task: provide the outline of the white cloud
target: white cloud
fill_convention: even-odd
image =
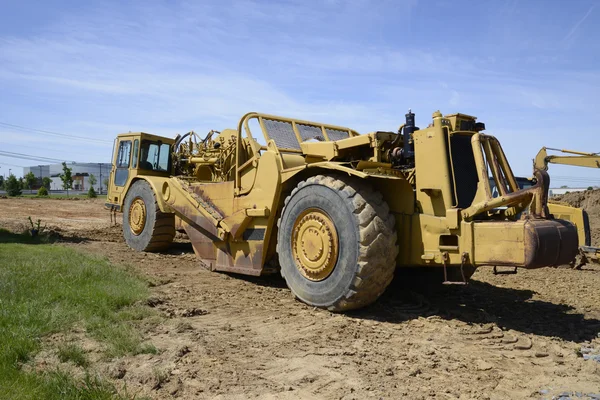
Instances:
[[[561,61],[559,54],[530,51],[526,57],[490,50],[481,54],[465,45],[448,48],[433,41],[425,45],[408,40],[413,30],[418,33],[419,24],[406,22],[416,14],[417,2],[329,1],[325,3],[303,2],[206,2],[186,1],[164,4],[149,2],[116,6],[102,3],[67,12],[37,35],[0,36],[0,83],[7,95],[0,98],[1,121],[61,132],[110,140],[119,132],[142,130],[171,136],[192,129],[200,132],[234,126],[246,111],[260,111],[349,126],[363,132],[380,129],[396,129],[409,107],[416,111],[418,124],[425,125],[433,111],[442,107],[442,112],[463,112],[480,116],[490,128],[517,125],[545,133],[566,122],[565,114],[579,119],[600,105],[595,92],[600,82],[598,68],[583,72],[555,65]],[[110,148],[92,146],[52,138],[52,154],[67,157],[110,158]],[[0,144],[17,146],[18,139],[0,134]],[[398,21],[404,21],[392,37],[384,36]],[[514,146],[511,150],[527,156],[526,151]]]

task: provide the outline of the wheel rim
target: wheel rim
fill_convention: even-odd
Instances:
[[[140,197],[134,199],[130,206],[129,211],[129,226],[132,233],[136,236],[141,234],[144,229],[146,221],[146,209],[144,201]]]
[[[312,281],[321,281],[327,278],[331,274],[335,267],[337,260],[339,248],[338,237],[335,226],[328,215],[324,211],[315,208],[311,208],[306,210],[298,216],[293,226],[292,245],[292,252],[296,266],[300,273],[306,278]]]

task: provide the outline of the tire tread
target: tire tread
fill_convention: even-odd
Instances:
[[[128,191],[133,194],[136,190],[145,191],[152,195],[154,202],[146,207],[154,207],[155,219],[151,234],[150,239],[142,251],[149,252],[158,252],[166,250],[169,248],[175,236],[175,221],[174,214],[168,213],[164,213],[161,211],[155,194],[146,181],[140,180],[133,183]],[[128,220],[127,222],[124,213],[123,229],[128,229]]]
[[[385,290],[393,278],[396,265],[395,260],[399,250],[396,243],[397,239],[394,216],[390,212],[389,208],[381,193],[372,189],[367,183],[350,177],[316,175],[299,183],[285,200],[281,216],[277,223],[279,228],[290,199],[303,187],[310,185],[323,185],[335,190],[339,193],[345,203],[352,208],[355,219],[355,225],[359,232],[359,242],[358,264],[356,272],[351,284],[343,296],[324,308],[337,312],[361,308],[374,302]],[[277,242],[277,252],[280,253],[281,243]],[[285,280],[285,271],[283,267],[281,273]]]

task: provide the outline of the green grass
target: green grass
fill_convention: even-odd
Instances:
[[[86,353],[81,347],[76,344],[70,343],[72,344],[64,344],[59,346],[58,351],[58,357],[61,362],[72,362],[76,365],[84,368],[88,366],[89,364]]]
[[[0,230],[0,397],[8,399],[91,399],[118,398],[115,388],[88,371],[84,380],[77,380],[61,371],[49,371],[41,373],[25,372],[22,367],[40,349],[43,336],[58,332],[67,332],[75,324],[84,327],[88,335],[104,345],[106,357],[157,351],[152,345],[144,344],[136,327],[136,322],[153,314],[152,310],[141,304],[148,296],[147,283],[126,270],[112,266],[106,260],[84,254],[68,248],[44,243],[43,238],[33,238]],[[57,344],[56,352],[60,360],[84,367],[88,367],[88,359],[84,350],[73,344]]]

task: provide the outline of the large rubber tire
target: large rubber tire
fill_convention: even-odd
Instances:
[[[335,177],[318,175],[301,182],[285,200],[284,207],[278,223],[278,236],[277,251],[281,268],[281,273],[292,292],[297,298],[309,305],[328,309],[332,311],[343,311],[360,308],[372,303],[383,293],[392,280],[396,265],[395,260],[398,253],[395,220],[381,194],[362,181],[348,177]],[[324,280],[314,281],[306,278],[296,265],[292,250],[293,230],[296,222],[306,210],[317,208],[325,212],[329,217],[337,232],[339,246],[338,257],[332,272]]]
[[[126,243],[133,249],[139,251],[155,252],[166,250],[171,244],[175,235],[175,215],[161,212],[152,189],[146,181],[142,180],[138,180],[132,184],[127,194],[124,202],[123,223],[123,233]],[[135,234],[130,225],[130,213],[132,206],[132,202],[141,200],[144,204],[145,208],[145,223],[143,229],[139,234]]]

